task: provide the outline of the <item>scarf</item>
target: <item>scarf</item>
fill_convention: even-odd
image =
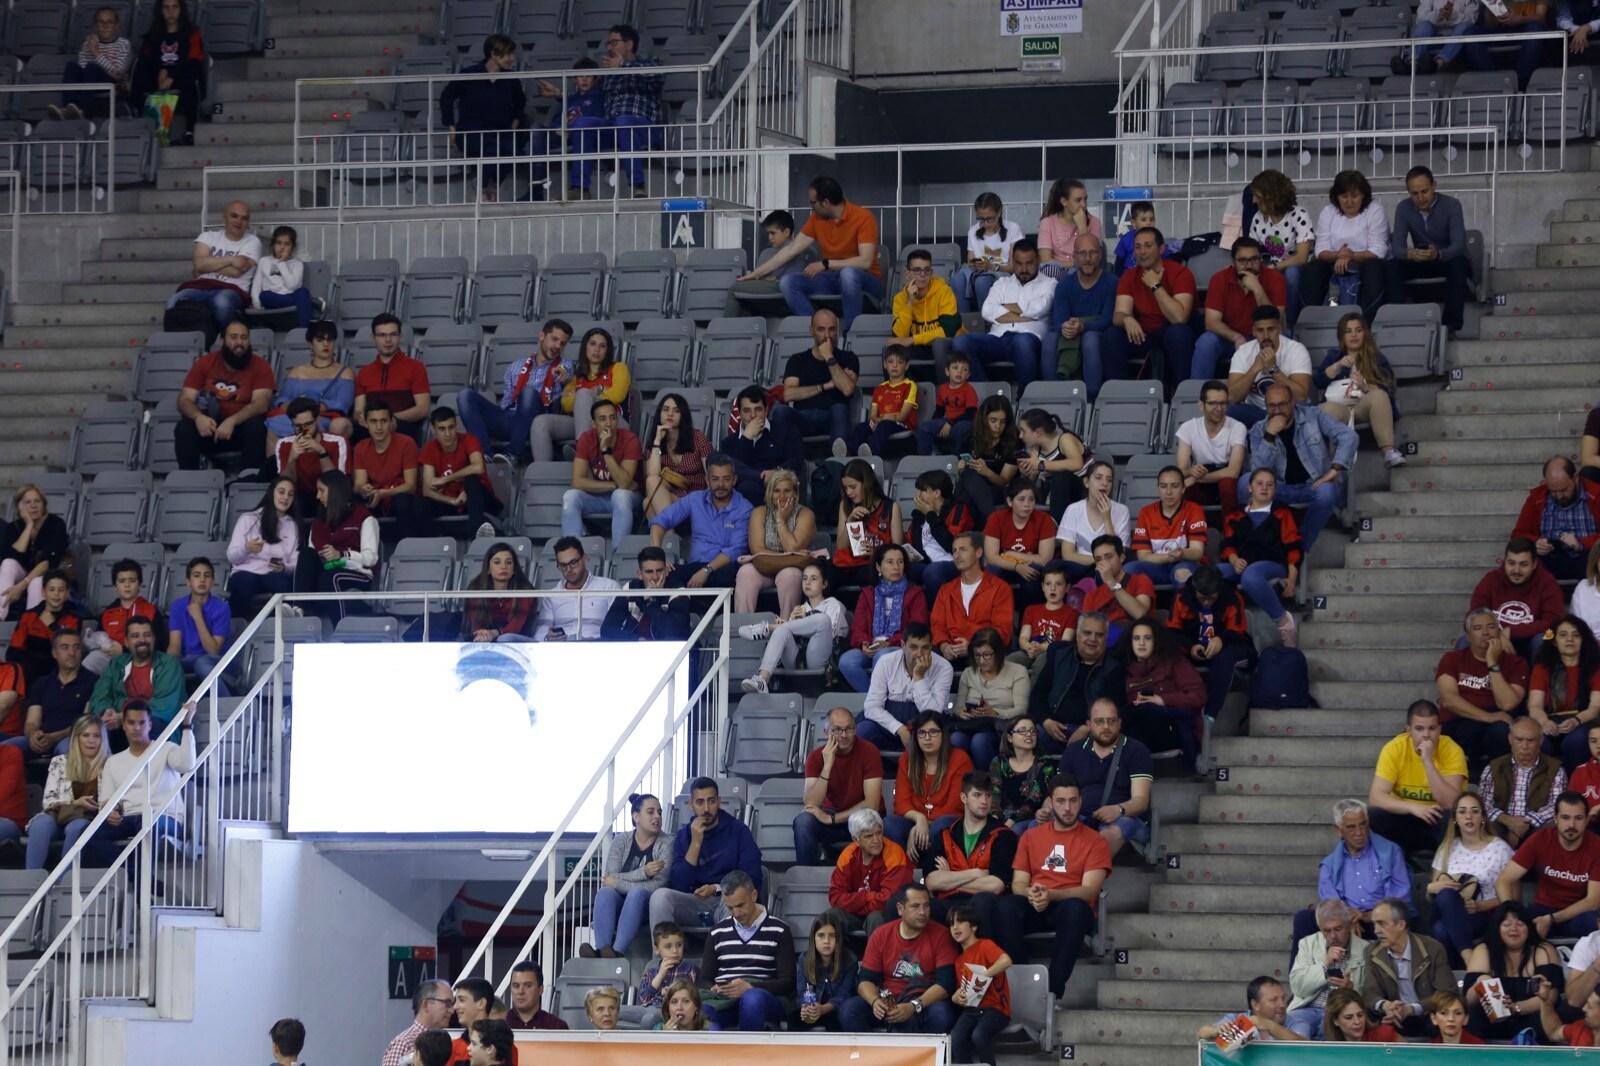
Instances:
[[[542,403],[548,406],[552,403],[558,392],[558,385],[555,379],[555,371],[561,364],[561,360],[557,359],[541,368],[537,366],[537,356],[527,358],[511,393],[513,404],[536,371],[542,370],[542,377],[539,387],[539,396]]]
[[[899,583],[879,582],[874,588],[874,598],[872,632],[874,638],[891,638],[899,633],[902,627],[902,614],[909,583],[903,576]]]

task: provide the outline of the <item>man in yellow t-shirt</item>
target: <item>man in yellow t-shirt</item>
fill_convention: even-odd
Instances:
[[[1372,831],[1400,845],[1406,851],[1436,848],[1448,823],[1453,806],[1466,779],[1467,763],[1464,751],[1453,739],[1442,735],[1438,707],[1430,701],[1417,700],[1407,711],[1407,730],[1387,743],[1380,753],[1367,800]]]

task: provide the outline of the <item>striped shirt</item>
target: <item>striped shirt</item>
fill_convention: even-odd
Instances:
[[[740,927],[731,916],[713,927],[708,935],[700,972],[707,983],[718,983],[742,978],[754,986],[780,996],[792,994],[796,961],[793,933],[787,924],[763,909],[753,926]]]
[[[91,52],[87,38],[77,54],[77,63],[84,68],[92,64],[100,66],[112,79],[119,82],[124,80],[129,69],[132,52],[128,38],[118,37],[108,44],[101,42],[98,57]]]

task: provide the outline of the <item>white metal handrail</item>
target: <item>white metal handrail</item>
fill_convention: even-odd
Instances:
[[[0,143],[0,155],[9,171],[0,171],[1,188],[8,189],[13,200],[26,199],[24,214],[93,214],[114,212],[116,199],[116,147],[117,143],[116,86],[107,84],[0,84],[0,100],[46,95],[58,98],[68,93],[105,94],[108,114],[103,123],[91,121],[91,138],[84,140],[26,140]],[[103,128],[105,137],[95,136]]]

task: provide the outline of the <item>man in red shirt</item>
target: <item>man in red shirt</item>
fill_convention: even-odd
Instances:
[[[1051,822],[1033,827],[1021,837],[1014,864],[1012,896],[1002,901],[1024,932],[1040,930],[1053,932],[1049,978],[1051,994],[1059,998],[1064,994],[1084,939],[1095,929],[1097,896],[1111,869],[1111,854],[1103,836],[1078,821],[1083,798],[1076,778],[1069,774],[1059,774],[1053,779],[1049,799]]]
[[[1082,613],[1099,612],[1106,617],[1108,624],[1108,641],[1115,643],[1123,627],[1143,617],[1150,611],[1155,595],[1154,585],[1149,577],[1139,573],[1131,573],[1124,565],[1126,552],[1120,538],[1114,534],[1104,534],[1092,540],[1091,551],[1100,583],[1086,595],[1080,608]]]
[[[487,475],[485,460],[479,440],[460,430],[454,409],[443,406],[433,409],[430,418],[434,437],[423,447],[420,454],[419,496],[414,507],[416,514],[409,536],[448,536],[438,525],[439,519],[465,515],[478,538],[495,536],[495,527],[485,519],[488,514],[501,514],[503,507]]]
[[[955,987],[955,964],[960,954],[947,928],[931,921],[931,894],[922,884],[907,884],[897,905],[899,920],[882,925],[870,935],[860,965],[857,995],[845,998],[837,1010],[842,1031],[860,1033],[886,1027],[890,1032],[949,1033],[957,1015],[949,998]]]
[[[388,406],[400,430],[415,442],[420,440],[423,423],[429,413],[431,402],[431,389],[425,365],[400,350],[402,330],[400,319],[392,313],[382,313],[372,318],[371,333],[377,353],[375,359],[357,373],[353,417],[355,428],[354,438],[359,441],[371,432],[370,427],[364,428],[366,415],[373,399],[382,399]]]
[[[1196,343],[1189,321],[1198,294],[1194,275],[1181,264],[1163,258],[1164,237],[1158,229],[1146,227],[1136,232],[1133,248],[1134,264],[1125,272],[1118,285],[1111,327],[1105,331],[1101,352],[1105,381],[1128,377],[1134,356],[1141,357],[1139,377],[1154,379],[1163,363],[1162,375],[1169,396],[1178,383],[1190,378]]]
[[[1502,565],[1486,573],[1474,589],[1468,610],[1486,607],[1496,612],[1501,629],[1501,644],[1504,651],[1517,653],[1530,663],[1534,662],[1545,631],[1554,627],[1566,609],[1564,595],[1557,581],[1547,568],[1539,565],[1535,544],[1526,537],[1512,537],[1503,550]]]
[[[636,434],[620,426],[620,414],[615,402],[603,398],[595,401],[591,409],[591,427],[578,438],[572,465],[571,488],[564,493],[562,504],[562,535],[580,537],[585,533],[584,516],[588,514],[611,514],[611,550],[616,551],[624,538],[631,533],[643,499],[643,448]]]
[[[302,515],[314,515],[316,511],[316,484],[321,473],[337,469],[349,475],[351,458],[349,442],[345,437],[318,430],[320,408],[317,401],[309,397],[299,397],[289,404],[286,413],[294,430],[293,436],[280,439],[276,448],[277,471],[293,478]]]
[[[815,865],[823,862],[823,845],[847,842],[852,838],[847,824],[850,814],[861,808],[882,812],[882,760],[878,747],[857,737],[855,717],[844,707],[835,707],[827,714],[825,743],[808,753],[804,769],[803,810],[792,820],[797,865]]]
[[[353,488],[355,493],[375,514],[395,517],[402,529],[409,529],[415,520],[415,503],[418,480],[419,457],[417,445],[409,437],[396,433],[392,411],[385,400],[373,400],[364,415],[370,436],[355,446],[353,462]]]
[[[549,1030],[569,1030],[568,1024],[542,1007],[543,972],[538,962],[524,960],[512,966],[509,990],[511,1002],[505,1020],[511,1029]]]
[[[1282,317],[1286,314],[1288,291],[1285,276],[1275,269],[1264,265],[1262,244],[1251,237],[1239,237],[1231,248],[1232,263],[1210,277],[1205,302],[1205,331],[1196,342],[1191,376],[1199,380],[1213,379],[1218,362],[1225,358],[1230,364],[1234,351],[1253,340],[1252,315],[1258,306],[1275,306]]]
[[[793,315],[811,316],[816,309],[810,298],[814,295],[838,295],[841,299],[842,331],[847,334],[869,296],[881,305],[884,291],[878,255],[879,231],[877,220],[867,209],[847,202],[840,183],[832,177],[818,176],[807,189],[811,214],[800,233],[764,264],[737,280],[745,281],[766,277],[814,245],[819,248],[820,258],[800,271],[779,278],[779,287]]]
[[[180,470],[199,470],[203,459],[220,453],[239,454],[248,472],[259,468],[267,458],[267,431],[265,417],[275,393],[275,380],[269,363],[252,352],[248,327],[241,319],[228,323],[222,333],[219,349],[200,357],[187,373],[176,404],[181,417],[175,428],[174,448]]]
[[[1457,742],[1473,762],[1480,764],[1510,753],[1509,733],[1514,711],[1521,707],[1528,691],[1528,666],[1522,658],[1504,650],[1499,623],[1494,611],[1484,606],[1470,611],[1464,622],[1468,646],[1445,653],[1436,669],[1436,684],[1443,732]]]
[[[1554,822],[1527,837],[1501,872],[1496,883],[1497,899],[1522,899],[1520,882],[1531,871],[1537,876],[1534,904],[1528,908],[1540,937],[1582,937],[1596,932],[1600,911],[1600,837],[1587,832],[1588,806],[1582,795],[1567,790],[1557,798]]]

